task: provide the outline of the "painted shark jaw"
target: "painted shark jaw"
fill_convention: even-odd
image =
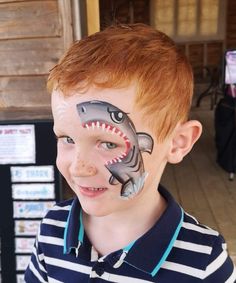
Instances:
[[[118,128],[113,125],[101,121],[93,120],[94,121],[89,121],[85,123],[82,124],[82,127],[88,130],[93,130],[98,129],[103,131],[104,132],[109,133],[112,135],[117,135],[122,138],[126,147],[126,150],[118,156],[112,159],[113,160],[108,160],[105,164],[105,165],[109,165],[114,164],[118,162],[122,162],[122,158],[123,159],[127,156],[129,151],[131,147],[131,143],[127,136]]]

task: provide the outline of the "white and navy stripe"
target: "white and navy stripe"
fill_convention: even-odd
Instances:
[[[121,250],[100,258],[88,239],[84,230],[81,215],[81,208],[77,198],[56,205],[46,216],[42,222],[30,263],[25,274],[26,283],[43,282],[64,282],[68,283],[79,282],[102,282],[131,283],[146,283],[150,282],[165,283],[179,282],[184,283],[195,283],[199,282],[212,283],[234,283],[236,279],[236,272],[227,252],[224,240],[219,233],[198,223],[196,219],[183,211],[164,188],[160,187],[159,191],[167,201],[168,207],[156,224],[144,235],[140,238]]]

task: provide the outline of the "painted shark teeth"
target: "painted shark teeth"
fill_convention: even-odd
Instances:
[[[109,165],[114,164],[119,162],[123,162],[122,161],[123,156],[118,156],[120,157],[117,157],[113,159],[106,162],[106,165]]]
[[[122,159],[127,156],[127,153],[123,152],[125,153],[123,153],[117,157],[113,159],[106,162],[105,165],[108,166],[106,165],[111,165],[117,163],[118,162],[122,162]]]
[[[100,127],[103,131],[110,132],[112,133],[110,134],[116,134],[121,137],[125,139],[126,140],[128,140],[127,136],[123,133],[117,128],[113,126],[107,124],[99,121],[92,121],[94,122],[89,122],[84,124],[83,127],[89,130],[90,129],[96,129],[94,128],[100,129]]]
[[[122,159],[127,156],[127,154],[130,148],[130,141],[126,135],[117,128],[114,126],[107,124],[103,122],[97,121],[91,121],[93,122],[88,122],[83,124],[83,127],[87,129],[88,130],[92,129],[93,131],[96,127],[96,129],[100,129],[103,131],[105,131],[110,133],[113,135],[115,134],[123,138],[124,141],[126,146],[126,152],[123,153],[117,157],[113,159],[106,162],[105,165],[109,165],[114,164],[118,162],[122,162]]]
[[[130,142],[127,136],[123,133],[117,128],[108,124],[98,121],[92,121],[94,122],[89,122],[84,124],[84,125],[82,126],[88,130],[93,129],[94,131],[95,127],[97,129],[102,129],[103,131],[110,132],[112,134],[116,134],[124,139],[125,143],[128,145],[130,145]]]
[[[102,130],[104,131],[106,127],[106,124],[104,122],[102,125]]]

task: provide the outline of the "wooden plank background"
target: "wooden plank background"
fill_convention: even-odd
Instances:
[[[0,102],[3,106],[12,107],[31,107],[33,103],[33,105],[37,105],[37,107],[49,107],[50,103],[50,95],[46,91],[46,80],[47,76],[5,76],[0,78],[0,95],[1,99]]]
[[[26,108],[35,107],[49,108],[50,104],[50,98],[46,90],[46,78],[50,70],[58,61],[72,41],[71,12],[70,1],[64,0],[60,0],[6,1],[0,0],[0,96],[0,106],[5,108],[14,107]]]
[[[64,51],[63,46],[63,40],[60,38],[47,38],[47,40],[43,40],[36,38],[38,39],[16,40],[9,40],[1,41],[0,48],[0,60],[1,64],[0,71],[0,76],[32,75],[43,75],[48,74],[48,72],[57,62],[60,57]]]
[[[62,36],[62,27],[59,18],[58,4],[55,0],[53,1],[30,1],[20,2],[4,3],[0,5],[0,39],[25,38],[52,37],[57,37]]]
[[[71,8],[69,0],[0,0],[0,77],[5,77],[18,76],[18,82],[19,96],[23,94],[19,91],[24,88],[26,77],[30,80],[35,76],[34,81],[37,85],[43,81],[49,70],[54,65],[71,43],[73,39]],[[199,70],[199,67],[205,65],[217,65],[221,64],[224,50],[228,48],[236,48],[236,1],[232,0],[227,0],[226,36],[224,40],[197,42],[199,43],[187,42],[183,42],[179,44],[181,48],[189,58],[194,70]],[[133,0],[131,5],[128,1],[120,0],[115,2],[117,7],[116,14],[117,21],[122,23],[137,22],[149,23],[149,0]],[[14,103],[16,92],[11,91],[11,80],[7,78],[4,82],[8,81],[10,85],[3,84],[1,79],[0,88],[0,107],[11,107]],[[112,7],[110,0],[100,0],[100,20],[102,28],[112,23],[111,12]],[[42,85],[42,103],[39,98],[33,99],[32,95],[29,96],[27,107],[36,107],[45,105],[45,99],[46,95]],[[21,76],[23,76],[22,82],[23,86],[21,88]]]

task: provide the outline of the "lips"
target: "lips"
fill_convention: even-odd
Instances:
[[[102,191],[106,189],[107,188],[101,188],[87,187],[82,187],[80,188],[85,189],[91,191]]]
[[[94,187],[87,187],[79,186],[79,191],[80,189],[81,194],[89,197],[96,197],[104,193],[107,189],[108,188],[101,188],[103,187],[98,188]]]

